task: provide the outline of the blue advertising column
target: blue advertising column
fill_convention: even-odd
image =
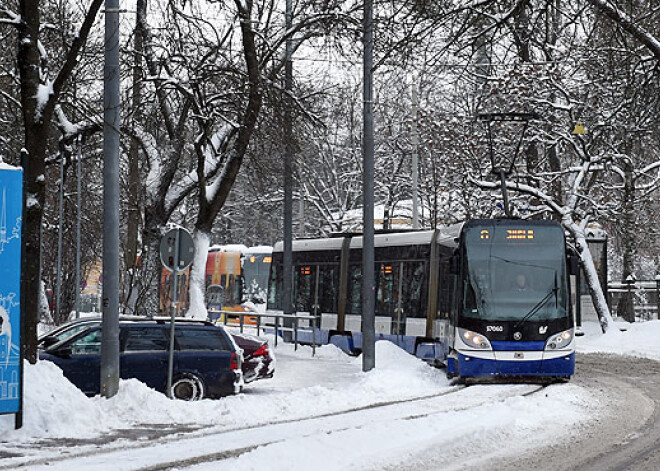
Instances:
[[[21,238],[22,202],[22,170],[0,163],[0,353],[0,414],[22,414],[21,396],[22,392],[21,349],[20,328],[21,324],[20,313]]]

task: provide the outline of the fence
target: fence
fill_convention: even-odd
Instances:
[[[315,316],[307,314],[286,314],[278,312],[266,312],[264,313],[254,312],[219,311],[222,316],[222,323],[226,326],[236,326],[235,322],[229,322],[230,318],[239,318],[238,325],[242,334],[246,325],[245,318],[256,318],[255,324],[249,323],[247,324],[256,328],[257,332],[257,336],[261,334],[261,329],[272,328],[276,334],[274,341],[277,347],[279,332],[291,332],[294,343],[294,349],[297,350],[299,344],[298,337],[299,339],[300,322],[305,321],[311,329],[312,333],[312,354],[314,357],[317,344],[316,332],[320,316]],[[291,327],[286,326],[284,321],[288,319],[292,320]],[[268,322],[269,318],[273,320]]]
[[[658,315],[660,311],[660,278],[653,280],[636,280],[608,283],[609,304],[611,308],[613,315],[618,315],[617,309],[621,296],[625,293],[629,293],[632,299],[636,318],[644,320],[658,319]]]

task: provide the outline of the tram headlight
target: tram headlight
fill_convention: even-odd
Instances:
[[[574,329],[571,328],[562,332],[551,335],[546,342],[545,350],[553,350],[565,348],[572,342],[574,334]]]
[[[483,335],[466,329],[458,328],[458,335],[465,346],[474,349],[491,350],[492,348],[488,339]]]

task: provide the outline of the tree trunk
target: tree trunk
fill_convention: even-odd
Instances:
[[[191,318],[204,319],[208,317],[205,300],[206,296],[206,266],[210,241],[210,234],[199,229],[196,229],[193,236],[194,240],[195,252],[194,261],[190,276],[189,294],[190,298],[190,306],[186,316]]]
[[[63,65],[57,76],[52,82],[44,83],[48,78],[48,73],[42,68],[41,45],[39,41],[41,0],[20,0],[19,4],[20,22],[17,27],[19,36],[17,62],[21,93],[21,102],[25,141],[22,157],[24,190],[27,203],[23,218],[22,235],[24,242],[24,253],[22,254],[21,285],[25,316],[22,323],[22,333],[24,357],[31,363],[37,363],[37,326],[39,319],[41,272],[41,231],[45,198],[45,159],[51,119],[58,99],[75,66],[79,52],[85,43],[97,13],[104,0],[92,0],[80,30],[67,51]],[[45,97],[44,90],[49,92]]]
[[[145,219],[145,227],[143,231],[143,251],[138,281],[139,289],[139,294],[136,303],[136,312],[142,314],[150,315],[167,314],[160,312],[160,288],[162,272],[162,265],[160,259],[160,241],[162,234],[162,229],[165,223],[161,220],[153,221],[147,212]]]
[[[632,172],[632,164],[628,159],[624,164],[624,187],[622,207],[623,209],[623,229],[621,233],[623,254],[623,268],[622,277],[624,284],[633,273],[634,267],[635,237],[634,239],[634,209],[635,187]],[[629,322],[635,322],[634,303],[634,294],[629,291],[625,291],[622,295],[617,306],[617,314]]]
[[[23,309],[25,316],[22,335],[25,358],[31,363],[37,363],[37,330],[40,294],[41,272],[41,230],[45,197],[45,161],[47,136],[48,127],[44,126],[43,115],[37,111],[37,91],[39,87],[40,59],[38,49],[40,17],[39,12],[39,2],[35,0],[21,0],[20,5],[20,13],[23,21],[19,30],[18,66],[20,74],[22,111],[23,115],[25,143],[23,185],[27,200],[22,222],[22,234],[25,252],[22,256],[23,261],[21,270]]]
[[[141,184],[139,172],[139,158],[138,143],[136,139],[131,139],[128,157],[128,166],[127,213],[127,229],[124,259],[124,263],[127,270],[127,292],[123,303],[127,308],[134,290],[135,274],[137,268],[138,238],[141,211],[140,196],[140,188]],[[140,122],[142,117],[141,108],[141,82],[143,46],[143,30],[139,23],[146,20],[147,0],[138,0],[136,8],[137,12],[133,56],[134,60],[132,77],[133,81],[132,92],[133,122]]]

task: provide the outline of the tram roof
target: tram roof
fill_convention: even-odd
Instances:
[[[399,233],[387,233],[375,234],[374,239],[374,247],[398,246],[419,245],[429,245],[436,233],[436,241],[442,245],[453,247],[457,247],[457,239],[460,233],[463,223],[453,225],[440,228],[436,231],[431,230],[403,232]],[[316,239],[301,239],[293,241],[293,251],[312,251],[341,250],[345,239],[350,237],[350,249],[362,248],[363,235],[347,235],[344,237],[339,237]],[[283,252],[283,241],[278,241],[273,248],[273,252]]]

